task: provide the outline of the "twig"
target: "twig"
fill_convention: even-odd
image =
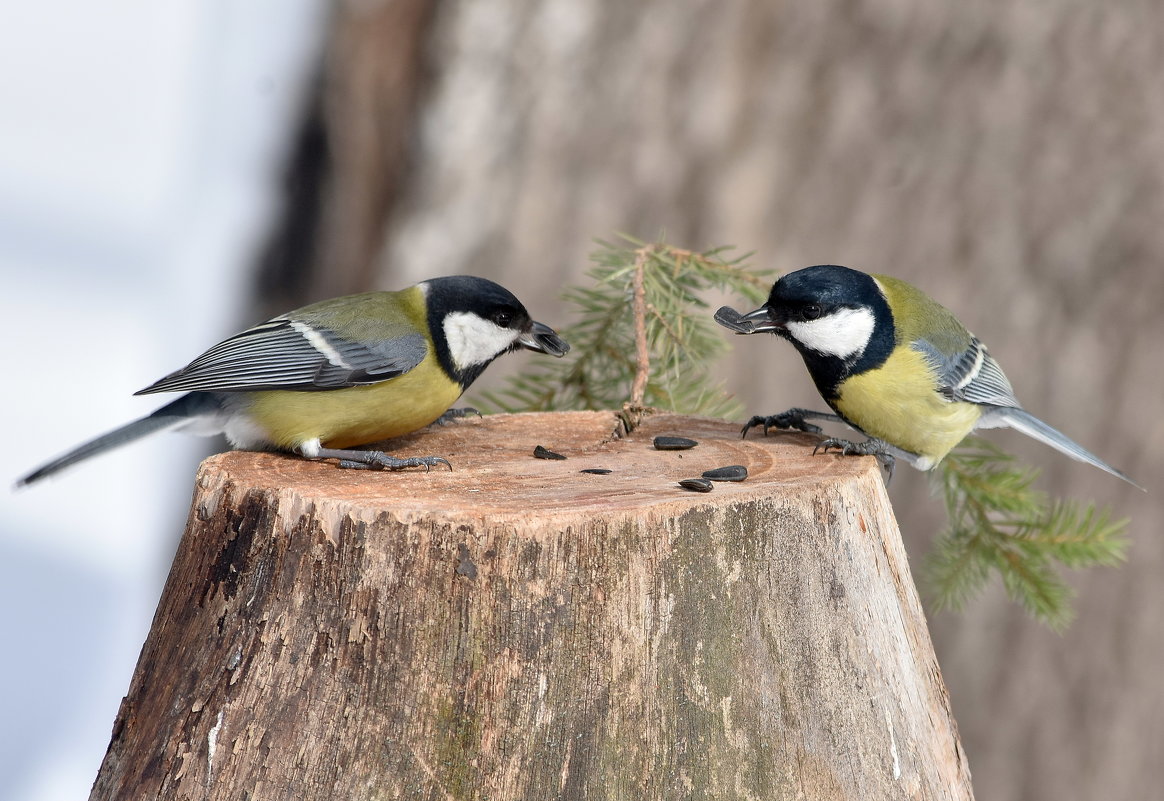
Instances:
[[[643,406],[649,377],[650,363],[647,335],[646,317],[647,313],[644,284],[645,265],[655,250],[653,244],[638,248],[635,253],[633,284],[633,302],[632,311],[634,322],[636,361],[636,369],[629,402],[631,408],[639,408]]]

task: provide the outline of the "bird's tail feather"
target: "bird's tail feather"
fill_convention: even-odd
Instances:
[[[84,443],[59,457],[45,464],[16,481],[16,487],[26,486],[80,462],[158,432],[178,428],[190,422],[192,418],[217,410],[217,400],[207,393],[189,393],[162,407],[145,417],[129,423]]]
[[[1126,474],[1110,465],[1059,431],[1021,408],[998,408],[995,414],[999,421],[1021,432],[1054,448],[1074,459],[1094,466],[1111,474],[1139,488],[1144,489]]]

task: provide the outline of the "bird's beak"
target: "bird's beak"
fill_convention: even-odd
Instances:
[[[557,357],[563,357],[570,349],[570,345],[551,328],[543,323],[533,321],[529,329],[522,333],[516,341],[518,345],[528,349],[545,353]]]
[[[783,322],[772,319],[771,310],[766,306],[742,315],[731,307],[723,306],[715,313],[714,318],[721,325],[740,334],[750,334],[774,331],[784,328]]]

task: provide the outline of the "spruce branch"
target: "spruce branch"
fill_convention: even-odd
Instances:
[[[1128,543],[1125,531],[1128,520],[1113,520],[1109,510],[1060,499],[1052,500],[1032,486],[1039,471],[1017,465],[1013,456],[977,437],[968,439],[944,459],[933,478],[946,504],[948,523],[925,561],[924,574],[937,609],[959,609],[984,589],[993,574],[1000,576],[1008,596],[1025,607],[1032,615],[1056,630],[1063,630],[1074,616],[1070,603],[1073,593],[1054,564],[1069,568],[1116,565],[1125,559]]]
[[[560,331],[573,348],[567,359],[538,363],[497,390],[483,394],[484,407],[503,411],[567,409],[622,409],[622,426],[631,431],[651,408],[659,408],[690,414],[727,417],[740,415],[740,406],[710,375],[710,366],[730,347],[714,325],[703,295],[717,289],[760,303],[771,282],[744,265],[747,256],[725,259],[726,247],[700,253],[659,242],[647,243],[622,234],[618,243],[598,241],[599,248],[591,255],[590,286],[569,287],[562,296],[575,310],[578,322]]]

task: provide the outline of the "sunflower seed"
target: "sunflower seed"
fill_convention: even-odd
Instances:
[[[697,441],[683,437],[663,436],[654,437],[653,444],[656,450],[684,450],[694,448],[698,443]]]
[[[748,475],[747,467],[740,465],[731,465],[708,470],[702,473],[702,477],[714,481],[742,481],[746,479]]]

